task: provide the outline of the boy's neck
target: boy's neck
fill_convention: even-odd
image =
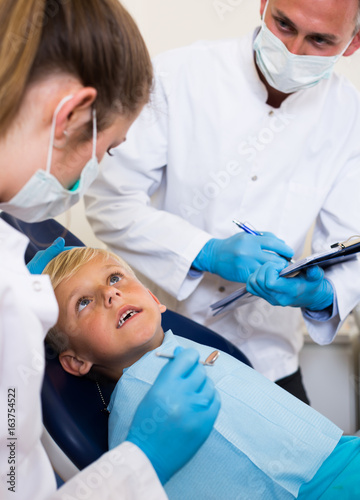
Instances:
[[[94,366],[96,372],[110,380],[116,382],[122,377],[123,371],[131,366],[141,359],[145,354],[159,347],[163,344],[164,338],[164,333],[162,327],[161,329],[148,346],[143,346],[144,350],[140,349],[138,353],[136,353],[124,363],[120,364],[120,363],[112,367],[108,366],[100,366],[98,365]]]

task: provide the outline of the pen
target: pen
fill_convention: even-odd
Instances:
[[[235,219],[233,219],[233,222],[246,233],[251,234],[256,236],[260,236],[263,234],[258,232],[257,231],[250,228],[246,225],[244,223],[240,222]]]
[[[262,236],[262,233],[250,228],[245,224],[236,220],[237,219],[233,219],[233,222],[246,233],[249,234],[257,236]],[[290,263],[292,263],[296,262],[292,259],[281,255],[279,256],[283,258],[286,260]]]

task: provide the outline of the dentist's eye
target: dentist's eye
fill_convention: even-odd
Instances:
[[[312,40],[315,45],[320,46],[328,45],[332,45],[329,41],[324,38],[320,36],[316,36],[312,37]]]
[[[80,298],[77,302],[76,304],[76,308],[77,312],[80,312],[91,303],[91,300],[87,298]]]
[[[114,274],[110,275],[109,280],[110,285],[113,285],[117,283],[122,280],[123,275],[122,275],[118,273],[116,274]]]
[[[284,20],[280,18],[274,18],[276,23],[278,27],[281,31],[292,31],[292,27]]]

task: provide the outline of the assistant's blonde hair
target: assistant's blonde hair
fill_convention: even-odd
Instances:
[[[76,247],[61,253],[50,262],[44,269],[43,274],[49,275],[54,291],[62,283],[72,277],[81,267],[90,262],[95,258],[101,256],[105,261],[111,258],[119,263],[121,267],[135,277],[135,274],[128,264],[119,256],[105,249],[86,247]],[[69,332],[62,332],[56,325],[50,329],[46,337],[47,344],[58,354],[66,350],[69,346]]]

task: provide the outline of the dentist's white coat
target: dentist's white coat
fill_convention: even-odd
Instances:
[[[43,343],[47,330],[57,321],[58,307],[48,276],[30,275],[24,264],[24,255],[28,242],[27,238],[0,220],[0,435],[0,498],[15,500],[76,500],[82,498],[89,500],[158,500],[167,498],[154,470],[145,455],[133,443],[125,443],[104,455],[96,462],[76,476],[56,492],[55,477],[48,458],[40,440],[42,429],[42,423],[40,395],[44,371],[44,352]],[[8,407],[8,390],[15,388],[15,408],[16,422],[15,431],[8,423]],[[15,492],[11,491],[10,475],[11,467],[15,467]],[[107,473],[106,478],[101,481],[101,466],[106,466]],[[15,452],[16,464],[8,463],[13,457]],[[91,487],[94,483],[94,476],[98,479],[96,487]],[[10,410],[10,417],[15,413]],[[11,451],[9,444],[13,442]]]
[[[226,238],[239,231],[232,222],[233,218],[250,223],[259,231],[271,231],[294,249],[296,259],[301,255],[307,232],[316,218],[312,247],[314,252],[329,249],[330,244],[360,233],[360,104],[358,93],[348,81],[335,75],[312,88],[290,95],[278,110],[266,105],[267,93],[259,78],[254,64],[251,34],[243,39],[199,43],[160,55],[155,62],[157,81],[152,102],[130,130],[126,142],[115,153],[115,157],[104,160],[101,175],[92,185],[86,198],[88,215],[97,236],[147,278],[149,286],[167,306],[213,329],[241,348],[257,369],[273,381],[295,372],[298,366],[298,354],[303,342],[299,325],[301,311],[291,308],[273,307],[261,299],[220,317],[213,318],[209,305],[240,286],[208,273],[197,278],[189,275],[191,263],[206,242],[212,237]],[[305,315],[306,325],[313,339],[322,345],[331,342],[344,319],[360,299],[360,262],[353,262],[330,269],[327,274],[334,285],[337,296],[338,313],[326,322]]]

